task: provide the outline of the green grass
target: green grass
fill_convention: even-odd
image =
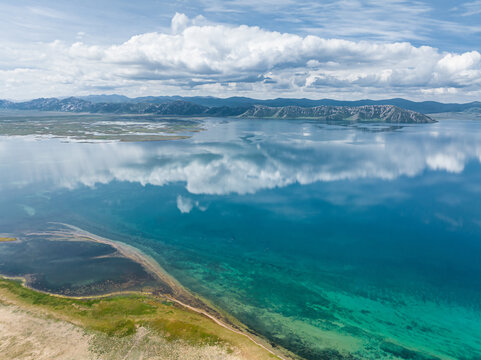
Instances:
[[[126,336],[135,332],[136,326],[143,325],[157,331],[170,340],[186,340],[191,343],[207,343],[212,344],[221,342],[220,338],[193,322],[199,322],[198,316],[175,307],[172,302],[158,301],[148,296],[137,295],[115,296],[110,298],[81,300],[54,296],[31,290],[22,286],[20,282],[10,280],[0,279],[0,289],[5,289],[29,305],[41,306],[62,313],[67,313],[74,319],[79,320],[89,328],[115,336]],[[182,315],[182,320],[178,319]]]
[[[103,334],[112,339],[122,339],[135,333],[139,327],[145,327],[167,341],[179,341],[197,346],[210,345],[218,345],[230,352],[235,348],[240,349],[246,358],[257,360],[275,357],[256,345],[246,338],[223,328],[204,316],[185,309],[166,299],[143,294],[125,295],[118,295],[106,298],[86,299],[76,299],[50,295],[24,287],[20,281],[0,278],[0,300],[5,302],[12,303],[31,312],[40,312],[57,319],[70,322],[82,327],[87,330]]]
[[[211,345],[215,345],[221,343],[222,341],[219,337],[206,331],[200,326],[189,323],[181,320],[160,318],[147,323],[147,326],[162,333],[165,338],[170,341],[178,340],[182,339],[194,345],[204,344]]]
[[[42,293],[23,287],[21,283],[16,281],[0,279],[0,289],[4,289],[14,295],[19,299],[27,304],[44,307],[68,316],[75,322],[79,322],[87,328],[103,332],[112,336],[126,336],[135,333],[137,322],[136,320],[151,315],[156,314],[158,307],[156,303],[144,296],[139,295],[119,296],[110,298],[98,299],[85,299],[85,300],[65,298]],[[158,304],[162,306],[166,305]]]
[[[49,295],[26,288],[18,281],[0,279],[0,289],[4,289],[26,304],[46,308],[67,316],[75,323],[79,322],[87,328],[105,333],[110,336],[122,337],[135,333],[137,326],[143,325],[152,329],[163,335],[167,340],[185,340],[193,344],[217,344],[223,342],[219,337],[201,326],[199,316],[178,308],[172,302],[160,301],[149,296],[139,295],[118,296],[98,299],[74,299]]]
[[[31,290],[22,286],[21,282],[17,281],[4,279],[0,279],[0,289],[5,289],[12,294],[16,296],[23,301],[29,304],[34,305],[42,305],[54,308],[55,309],[62,309],[66,307],[70,307],[74,304],[80,304],[84,306],[90,306],[94,303],[89,300],[83,301],[58,297],[53,296],[39,292]]]
[[[123,319],[125,320],[113,321],[109,320],[105,321],[98,321],[92,328],[96,330],[104,333],[110,336],[122,337],[134,334],[136,331],[136,325],[135,321],[128,319]]]

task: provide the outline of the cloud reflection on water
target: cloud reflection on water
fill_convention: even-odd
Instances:
[[[296,183],[303,185],[321,181],[354,180],[368,178],[391,180],[403,176],[413,177],[427,170],[461,173],[469,161],[481,161],[481,134],[477,122],[443,121],[437,124],[409,127],[393,132],[372,132],[356,129],[306,123],[275,121],[258,122],[252,121],[238,121],[226,122],[212,121],[207,132],[196,134],[192,140],[149,143],[99,143],[95,144],[63,143],[57,140],[36,141],[30,138],[0,138],[0,183],[2,188],[23,187],[41,183],[51,184],[55,188],[73,189],[82,186],[92,187],[114,181],[123,181],[160,186],[176,182],[185,183],[186,189],[193,194],[209,194],[222,195],[231,193],[246,194]]]

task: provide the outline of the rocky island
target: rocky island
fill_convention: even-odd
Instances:
[[[436,121],[428,116],[414,111],[402,109],[392,105],[375,105],[353,106],[319,106],[307,108],[296,106],[272,107],[257,105],[250,108],[239,117],[266,118],[296,118],[317,119],[329,121],[348,121],[355,122],[376,121],[390,123],[431,123]]]

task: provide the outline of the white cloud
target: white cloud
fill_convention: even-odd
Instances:
[[[424,38],[436,21],[431,20],[428,13],[432,10],[430,6],[417,1],[403,0],[326,0],[322,1],[310,0],[298,1],[284,0],[280,1],[264,0],[260,1],[252,0],[200,0],[205,5],[204,10],[213,14],[221,12],[227,13],[238,12],[258,14],[264,17],[271,17],[274,12],[276,20],[296,26],[309,33],[313,32],[328,37],[367,37],[372,39],[392,41],[394,39],[411,40]]]
[[[441,70],[445,70],[450,73],[455,73],[472,69],[479,64],[481,57],[480,53],[476,51],[471,51],[459,55],[457,54],[446,54],[443,58],[438,61],[438,66]]]
[[[441,88],[422,89],[421,90],[422,94],[436,95],[455,94],[459,91],[458,90],[457,88],[449,87],[439,87]]]
[[[184,214],[185,213],[190,213],[194,206],[194,203],[191,199],[183,197],[179,195],[178,194],[177,201],[177,206],[180,212]]]
[[[464,11],[462,15],[465,16],[469,16],[476,15],[481,13],[481,0],[475,0],[477,1],[467,2],[462,4],[461,7]]]
[[[443,52],[428,46],[417,47],[407,42],[394,42],[352,41],[340,39],[328,39],[312,35],[303,36],[266,30],[253,26],[231,26],[219,24],[209,24],[202,16],[191,20],[178,12],[172,19],[172,33],[147,33],[134,36],[122,44],[109,46],[91,45],[80,42],[69,44],[57,41],[49,44],[36,44],[27,48],[5,47],[3,57],[0,61],[0,79],[5,85],[0,90],[0,97],[28,97],[103,92],[120,92],[132,95],[157,93],[161,90],[178,93],[197,92],[202,94],[223,95],[227,93],[264,94],[263,97],[304,95],[310,97],[320,97],[320,91],[325,94],[357,93],[385,97],[389,94],[400,94],[412,98],[425,96],[474,97],[481,93],[481,54],[477,51],[454,53]],[[458,91],[438,92],[439,88],[452,88]]]
[[[414,41],[426,43],[434,40],[438,45],[446,42],[445,38],[455,36],[460,40],[457,44],[476,39],[476,35],[481,33],[481,26],[475,22],[460,21],[450,15],[455,10],[447,8],[450,5],[437,1],[399,0],[308,0],[296,1],[284,0],[280,1],[262,0],[200,0],[204,6],[204,10],[213,15],[221,13],[224,17],[235,18],[232,14],[249,14],[268,23],[280,24],[284,27],[306,33],[315,34],[328,38],[339,38],[379,40],[384,41]],[[466,15],[473,15],[479,13],[481,2],[477,0],[460,6],[462,12]]]
[[[465,163],[465,158],[464,154],[460,153],[451,154],[449,153],[440,153],[431,155],[426,158],[426,162],[429,168],[435,170],[443,170],[454,173],[459,173],[463,171]]]
[[[78,32],[77,33],[76,38],[77,40],[81,40],[85,37],[86,33],[82,31]]]
[[[66,19],[69,17],[65,14],[55,9],[44,7],[34,6],[30,6],[25,9],[35,15],[54,19]]]
[[[203,212],[207,210],[207,207],[203,206],[197,201],[193,201],[192,199],[178,195],[177,200],[177,207],[181,213],[190,213],[194,207]]]
[[[185,14],[177,13],[176,13],[172,19],[171,24],[172,31],[175,35],[176,34],[182,31],[187,27],[189,23],[189,19]]]

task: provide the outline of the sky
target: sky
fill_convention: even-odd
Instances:
[[[45,0],[0,0],[0,99],[23,100],[40,97],[57,97],[96,94],[121,94],[133,97],[166,95],[273,98],[280,97],[330,98],[350,100],[401,97],[414,100],[434,100],[446,102],[481,101],[481,0],[456,1],[368,0],[315,1],[275,0],[183,0],[179,1],[149,0],[126,1],[122,0],[71,1]]]

